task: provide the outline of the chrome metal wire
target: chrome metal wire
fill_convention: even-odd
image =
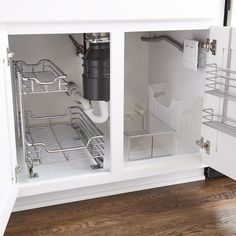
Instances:
[[[61,92],[66,92],[67,90],[66,74],[56,65],[51,61],[47,59],[43,59],[38,62],[39,63],[33,64],[27,64],[26,62],[22,61],[16,61],[14,62],[17,78],[21,80],[23,93],[26,94],[44,93]]]
[[[104,144],[102,132],[96,127],[85,113],[78,107],[69,107],[63,115],[47,116],[42,116],[38,117],[34,116],[32,112],[28,111],[25,112],[25,120],[26,128],[25,143],[27,158],[33,165],[54,163],[60,161],[89,158],[103,158],[104,154]],[[30,125],[32,120],[35,121],[40,121],[44,123],[40,125]],[[62,123],[62,117],[64,120]]]

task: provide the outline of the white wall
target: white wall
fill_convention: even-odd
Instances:
[[[147,109],[148,105],[147,99],[148,79],[148,65],[149,45],[144,43],[140,39],[140,37],[146,34],[141,32],[142,33],[126,33],[125,36],[125,88],[124,86],[125,94],[125,103],[124,105],[125,113],[134,111],[134,104],[137,103],[141,105]]]
[[[203,79],[204,75],[204,70],[198,70],[197,73],[183,67],[183,53],[179,51],[168,43],[163,41],[156,43],[141,42],[140,37],[142,36],[155,34],[155,32],[146,33],[140,32],[138,33],[126,33],[125,38],[125,108],[125,112],[132,111],[135,102],[139,103],[146,108],[148,107],[148,84],[152,84],[162,82],[172,82],[176,85],[177,93],[180,98],[189,99],[195,98],[199,96],[203,96],[204,86],[204,81],[199,79],[199,74]],[[158,32],[157,35],[170,35],[181,43],[186,38],[204,41],[208,35],[208,31],[199,31],[184,31]],[[198,94],[200,90],[202,94]]]
[[[164,41],[156,43],[149,43],[150,46],[149,51],[149,83],[152,84],[162,82],[170,82],[176,85],[176,91],[179,98],[190,99],[195,98],[200,95],[203,96],[203,91],[204,81],[199,79],[199,74],[204,75],[204,70],[199,70],[197,72],[187,69],[183,67],[183,53],[181,52],[171,45]],[[158,32],[157,35],[167,35],[171,36],[175,39],[182,43],[185,38],[190,39],[201,41],[205,41],[208,35],[208,31],[173,31],[171,32]],[[198,91],[202,91],[201,95]]]

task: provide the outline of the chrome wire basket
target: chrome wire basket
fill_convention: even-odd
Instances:
[[[25,132],[24,142],[26,158],[26,162],[31,170],[36,165],[46,165],[61,162],[86,158],[93,159],[102,166],[104,151],[103,133],[97,128],[86,114],[78,107],[69,107],[63,115],[45,116],[36,117],[31,111],[25,111]]]
[[[21,81],[22,85],[22,89],[24,94],[46,93],[59,92],[67,92],[67,87],[66,76],[62,70],[56,65],[51,61],[47,59],[41,59],[38,63],[34,64],[28,64],[23,61],[16,61],[14,62],[16,77]]]

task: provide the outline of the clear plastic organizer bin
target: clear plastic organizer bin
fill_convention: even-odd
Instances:
[[[151,158],[163,156],[173,155],[175,152],[176,141],[175,140],[175,131],[169,127],[161,121],[151,113],[148,112],[144,113],[133,112],[135,113],[130,113],[125,115],[125,135],[127,136],[128,146],[128,157],[130,161],[135,160]]]

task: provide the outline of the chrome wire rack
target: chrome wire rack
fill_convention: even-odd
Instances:
[[[206,81],[207,81],[206,85],[207,89],[205,92],[212,95],[220,97],[226,99],[236,101],[236,71],[228,69],[221,68],[219,67],[215,64],[210,64],[206,66]]]
[[[224,108],[226,104],[227,107],[227,101],[230,100],[236,103],[236,71],[219,67],[217,64],[208,64],[206,67],[206,82],[207,80],[206,86],[207,90],[205,92],[208,94],[219,97],[224,99],[222,114],[217,114],[212,108],[208,108],[203,110],[203,124],[214,129],[232,136],[236,137],[236,120],[228,117]]]
[[[62,70],[56,65],[51,61],[47,59],[41,59],[38,63],[34,64],[28,64],[23,61],[16,61],[14,62],[16,77],[21,81],[22,85],[22,89],[24,94],[48,93],[57,92],[67,92],[67,87],[66,76]]]
[[[215,114],[213,108],[203,109],[203,124],[217,130],[232,136],[236,137],[236,120],[232,119],[222,115],[216,114]]]
[[[96,168],[102,168],[104,152],[104,144],[102,132],[98,129],[84,112],[78,107],[71,107],[66,110],[66,113],[62,115],[37,117],[33,115],[33,113],[29,111],[25,111],[25,135],[24,140],[26,161],[30,170],[32,170],[35,165],[45,165],[78,159],[82,159],[87,158],[95,160],[97,164]]]

